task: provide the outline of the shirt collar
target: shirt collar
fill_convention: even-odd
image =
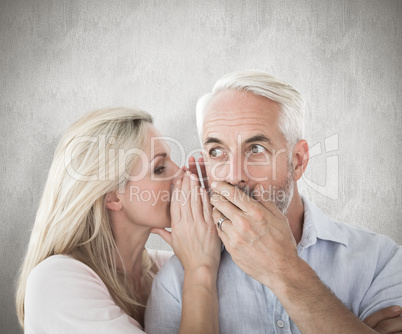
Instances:
[[[330,241],[343,244],[343,245],[348,246],[348,241],[346,236],[343,231],[342,226],[333,221],[328,217],[311,202],[303,196],[301,196],[303,201],[304,207],[304,219],[302,239],[301,240],[298,247],[306,248],[316,243],[318,239]]]

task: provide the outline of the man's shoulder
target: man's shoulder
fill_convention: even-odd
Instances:
[[[387,248],[392,248],[399,247],[394,240],[390,237],[386,235],[375,232],[367,228],[362,226],[335,220],[330,220],[334,227],[336,227],[344,237],[344,239],[347,243],[347,245],[356,247],[360,244],[364,246],[370,245],[372,248],[377,247],[380,249]]]
[[[362,226],[336,220],[328,218],[314,222],[316,227],[317,235],[317,244],[319,247],[312,247],[311,250],[313,253],[326,251],[331,253],[333,257],[356,263],[360,261],[362,263],[368,263],[368,258],[372,268],[376,272],[382,269],[390,262],[396,261],[399,262],[402,260],[402,247],[399,245],[389,236],[377,233]]]
[[[365,247],[370,246],[372,250],[384,248],[395,248],[399,247],[393,239],[388,236],[374,232],[360,225],[354,224],[333,219],[329,217],[325,214],[311,202],[304,197],[303,198],[305,206],[305,224],[307,225],[303,232],[310,236],[312,235],[320,240],[334,242],[341,244],[347,247],[354,248]]]
[[[387,238],[387,236],[377,233],[361,225],[355,224],[357,223],[352,223],[329,218],[328,221],[342,233],[346,234],[355,235],[361,235],[365,237],[366,238]]]
[[[160,268],[174,255],[173,251],[149,249],[146,249],[151,260],[157,264],[158,268]]]
[[[386,249],[396,249],[400,247],[393,239],[386,235],[375,232],[363,226],[362,226],[334,220],[330,221],[340,230],[343,235],[347,245],[352,248],[362,247],[370,249],[374,251],[383,251]]]
[[[182,279],[184,276],[184,270],[182,265],[176,255],[173,255],[160,269],[155,277],[155,279],[165,281],[172,281],[178,279]]]

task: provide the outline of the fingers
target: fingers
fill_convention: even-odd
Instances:
[[[269,195],[267,191],[266,192],[261,184],[257,184],[253,189],[253,198],[271,212],[271,213],[279,218],[280,217],[284,215],[281,212],[271,200],[271,197],[266,195]]]
[[[183,178],[183,179],[180,192],[180,204],[181,218],[186,220],[187,221],[192,221],[194,218],[192,213],[192,209],[188,202],[191,201],[191,183],[190,177],[191,173],[190,172],[186,172]]]
[[[195,158],[192,156],[190,156],[188,162],[189,166],[188,170],[193,174],[197,176],[198,176],[198,174]]]
[[[180,221],[181,217],[181,212],[180,205],[181,207],[180,196],[182,179],[176,179],[173,184],[173,188],[170,207],[171,219],[172,225],[176,222]]]
[[[231,203],[236,206],[242,211],[246,213],[254,208],[258,207],[258,203],[237,187],[231,185],[225,182],[214,182],[210,185],[212,190],[229,201]]]
[[[232,231],[233,225],[229,218],[225,217],[227,216],[222,213],[218,209],[214,208],[212,216],[213,217],[213,221],[217,228],[219,234],[220,233],[229,233],[231,229]],[[219,228],[217,224],[220,219],[224,217],[228,218],[221,223],[221,227]]]
[[[223,220],[225,221],[221,224],[221,228],[218,228],[217,223],[222,216],[224,215],[215,208],[213,210],[213,220],[217,230],[218,234],[219,237],[226,248],[229,252],[231,251],[230,244],[230,236],[231,230],[233,226],[229,219]]]
[[[196,175],[198,179],[199,185],[201,187],[203,183],[204,188],[209,189],[207,178],[207,176],[204,159],[201,156],[198,160],[198,164],[200,168],[200,173],[197,168],[197,164],[194,157],[190,156],[188,161],[189,167],[190,168],[184,167],[182,168],[186,168],[185,171],[189,170],[192,174]],[[201,185],[201,181],[202,179],[202,183]]]
[[[236,206],[226,198],[214,192],[211,196],[210,201],[213,206],[223,215],[230,219],[231,221],[235,221],[239,216],[243,215],[243,212]],[[215,225],[216,223],[217,219],[216,221],[215,219]]]
[[[378,333],[385,334],[393,334],[402,333],[402,317],[398,316],[398,317],[390,319],[386,319],[379,322],[377,326],[374,328]]]
[[[196,222],[200,222],[201,223],[204,219],[202,204],[201,192],[199,184],[198,179],[194,174],[187,175],[190,179],[191,195],[191,207],[192,215]]]
[[[172,246],[172,240],[171,233],[164,229],[160,228],[152,228],[150,232],[158,235],[163,239],[171,246]]]
[[[273,202],[269,200],[271,198],[266,196],[267,192],[263,189],[262,185],[258,184],[254,187],[253,191],[253,195],[254,199],[250,197],[242,191],[237,187],[231,185],[225,182],[213,182],[211,185],[211,189],[215,192],[238,208],[246,214],[251,213],[262,205],[267,209],[270,213],[279,218],[283,216],[283,215]],[[222,207],[223,211],[225,209]]]
[[[187,169],[190,173],[196,177],[197,185],[200,186],[202,186],[201,185],[198,172],[197,167],[195,160],[196,159],[192,156],[190,156],[188,161],[189,165],[189,168]]]
[[[200,168],[201,174],[200,178],[201,178],[205,189],[208,190],[209,190],[208,178],[207,175],[206,171],[205,164],[203,157],[202,157],[198,159],[198,163]]]
[[[377,330],[380,333],[394,333],[398,331],[402,331],[402,317],[400,317],[402,313],[402,308],[399,306],[392,306],[385,308],[374,313],[362,321],[370,327]]]
[[[209,198],[207,191],[205,188],[200,188],[201,192],[202,203],[204,219],[207,224],[210,225],[214,225],[213,217],[212,214],[213,209],[211,204]]]

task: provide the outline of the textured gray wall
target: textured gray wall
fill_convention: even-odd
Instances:
[[[90,110],[111,106],[138,106],[152,113],[161,132],[182,142],[187,152],[198,147],[195,127],[194,108],[197,97],[208,91],[220,76],[230,71],[247,68],[262,68],[294,85],[303,93],[307,102],[306,132],[313,154],[306,176],[301,183],[303,192],[331,216],[388,235],[402,244],[401,217],[401,153],[402,1],[376,0],[314,0],[156,1],[62,0],[46,1],[0,0],[0,105],[1,157],[0,228],[1,290],[0,333],[20,333],[14,312],[13,283],[29,237],[35,214],[56,144],[64,130],[80,116]],[[150,247],[167,247],[156,238],[149,242]]]

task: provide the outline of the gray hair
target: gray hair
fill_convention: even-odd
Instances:
[[[203,122],[206,111],[209,104],[218,93],[227,90],[233,90],[250,92],[256,95],[260,95],[278,103],[280,107],[279,126],[280,131],[284,134],[289,149],[293,149],[297,142],[303,138],[304,134],[304,102],[300,93],[294,88],[285,82],[276,78],[269,74],[261,70],[243,70],[227,74],[218,80],[210,93],[206,94],[199,99],[196,106],[196,115],[198,134],[202,142],[202,134]]]

